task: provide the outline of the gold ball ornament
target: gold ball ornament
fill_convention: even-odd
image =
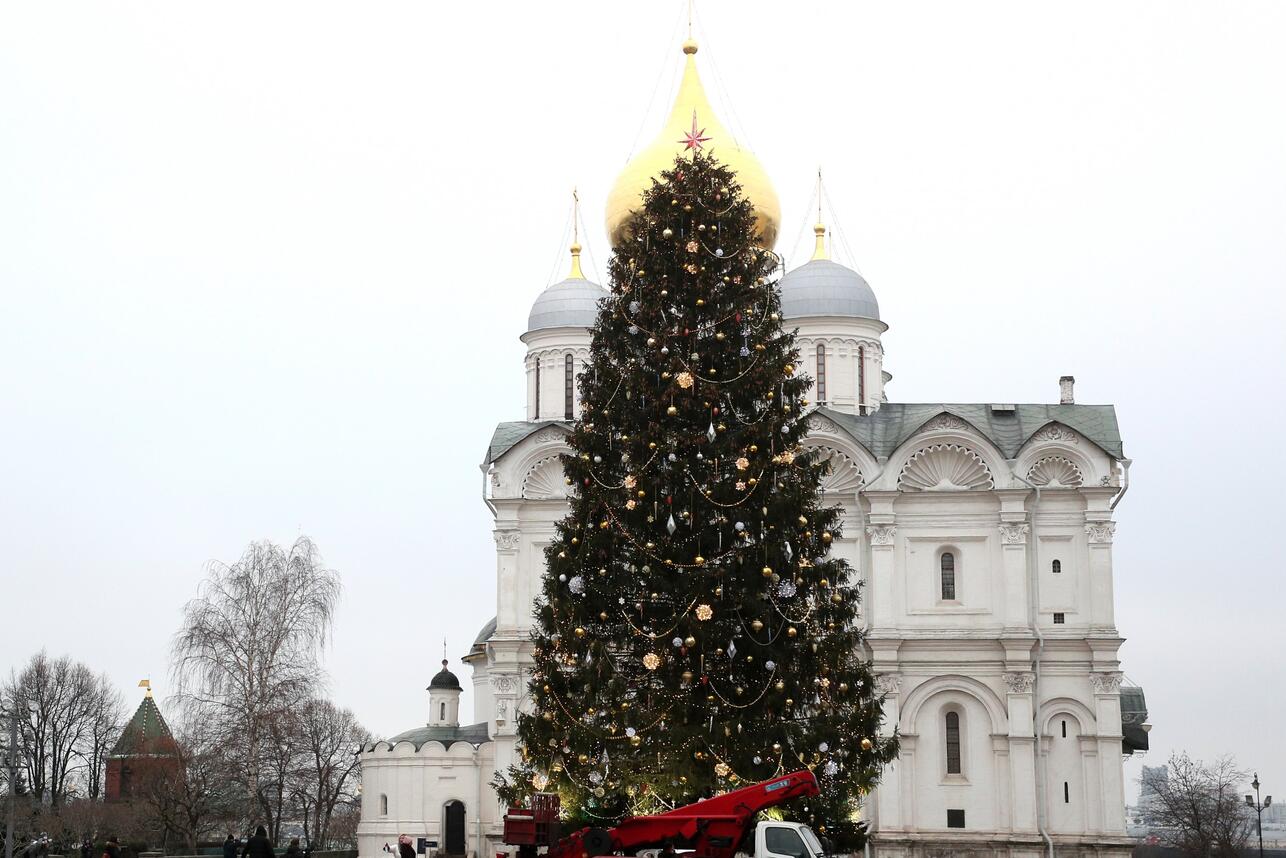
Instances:
[[[678,414],[678,410],[676,406],[670,405],[667,409],[667,414],[670,416],[675,416]]]
[[[757,633],[761,631],[765,627],[762,621],[758,619],[752,620],[751,626],[752,630]]]
[[[574,635],[577,637],[584,637],[586,633],[585,629],[582,627],[576,627],[574,630]]]
[[[663,229],[662,234],[663,238],[670,239],[673,235],[673,230],[667,227]]]
[[[864,737],[860,743],[862,750],[866,751],[870,751],[873,747],[873,743],[870,738]]]
[[[798,631],[794,626],[790,626],[787,630],[787,634],[789,638],[794,638],[798,635]]]
[[[695,646],[697,642],[694,636],[689,636],[684,639],[685,646],[690,648]]]
[[[768,566],[764,566],[761,571],[764,578],[771,578],[774,573],[772,568]]]

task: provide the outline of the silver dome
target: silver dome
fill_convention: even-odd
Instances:
[[[827,259],[815,259],[785,274],[780,282],[781,296],[781,311],[784,318],[791,319],[809,316],[852,316],[880,320],[879,307],[874,292],[862,276],[853,270]]]
[[[528,331],[559,327],[591,327],[595,323],[598,302],[608,294],[606,290],[586,279],[577,277],[567,279],[546,288],[533,304],[529,314]]]

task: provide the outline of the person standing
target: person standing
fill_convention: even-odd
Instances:
[[[120,850],[119,845],[115,836],[110,836],[107,840],[102,858],[120,858]]]
[[[287,849],[285,853],[285,858],[302,858],[303,854],[300,845],[299,837],[293,837],[289,842]]]
[[[409,835],[403,834],[398,837],[398,852],[399,858],[415,858],[416,854]]]
[[[238,846],[237,841],[231,833],[228,833],[222,847],[222,854],[223,858],[237,858]]]
[[[242,851],[242,858],[276,858],[275,851],[264,826],[260,825],[256,829],[254,835],[248,839]]]

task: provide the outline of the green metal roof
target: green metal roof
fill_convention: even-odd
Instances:
[[[885,403],[873,414],[857,415],[823,407],[816,412],[832,420],[879,459],[888,457],[925,423],[939,414],[948,413],[965,421],[994,443],[1007,458],[1014,458],[1026,442],[1039,430],[1050,423],[1060,423],[1084,436],[1115,458],[1123,458],[1124,454],[1114,407],[1110,405],[1070,405],[1022,404],[999,406],[984,404],[921,404]]]
[[[1013,458],[1034,434],[1049,423],[1059,423],[1079,433],[1118,460],[1125,457],[1114,405],[1076,405],[1022,404],[999,406],[988,404],[925,404],[885,403],[874,414],[858,415],[823,407],[814,412],[828,417],[878,458],[886,458],[929,420],[940,414],[951,414],[967,422],[996,445],[1006,458]],[[570,430],[570,424],[562,421],[514,421],[499,424],[494,432],[483,463],[484,467],[497,460],[528,436],[547,426],[558,426]]]
[[[391,748],[402,742],[411,742],[416,751],[429,742],[436,741],[448,747],[457,742],[467,742],[474,745],[479,745],[490,741],[487,723],[479,723],[471,725],[458,727],[440,726],[424,726],[411,729],[384,741]],[[370,742],[364,749],[368,752],[374,750],[381,742]]]
[[[120,736],[112,750],[110,756],[121,757],[172,753],[172,749],[166,746],[173,741],[172,735],[153,698],[150,694],[145,696],[130,721],[123,729]]]
[[[482,464],[484,468],[500,458],[510,449],[535,432],[547,426],[556,426],[570,430],[572,424],[562,421],[511,421],[498,424],[494,432]]]

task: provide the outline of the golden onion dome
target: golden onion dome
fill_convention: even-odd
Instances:
[[[696,68],[697,43],[690,39],[684,43],[685,67],[678,93],[668,118],[657,138],[624,167],[608,196],[606,210],[606,227],[612,246],[619,246],[626,237],[626,226],[632,212],[641,208],[643,194],[651,185],[651,180],[673,165],[676,156],[697,147],[711,154],[724,165],[734,171],[744,194],[753,204],[762,246],[770,248],[776,243],[781,217],[779,200],[770,180],[759,161],[750,150],[738,143],[719,121],[709,103]]]

